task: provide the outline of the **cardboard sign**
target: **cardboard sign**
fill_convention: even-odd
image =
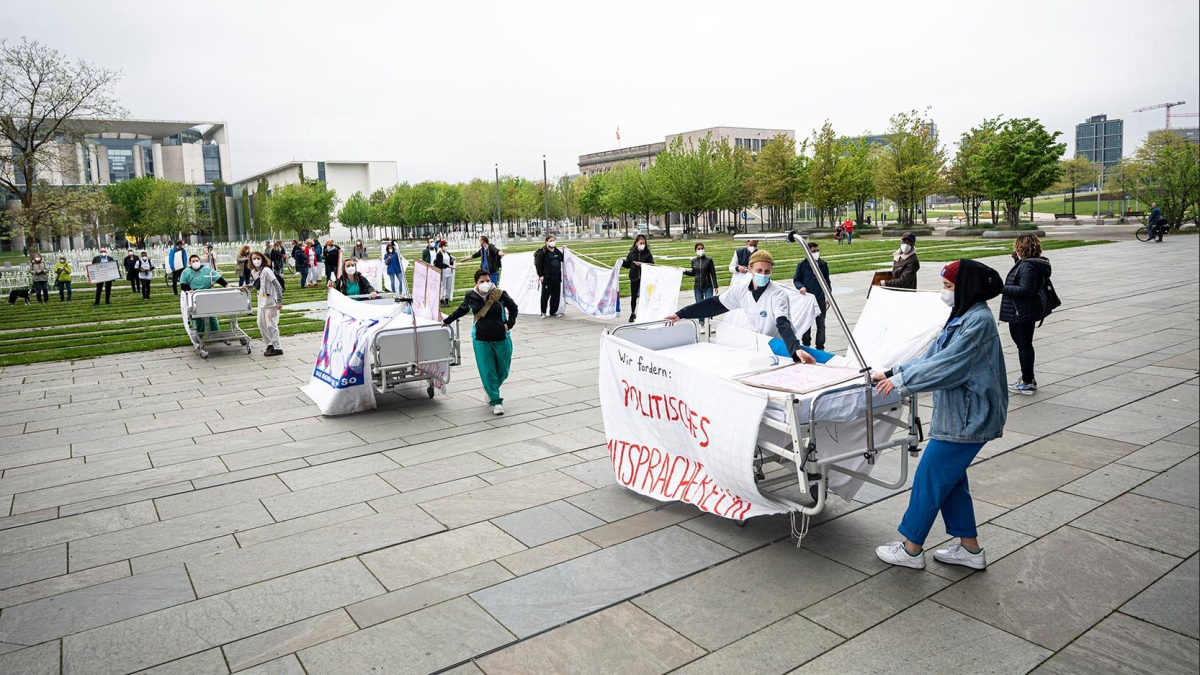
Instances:
[[[683,272],[682,268],[645,264],[641,266],[640,292],[637,305],[639,321],[655,321],[675,313],[679,306],[679,298]]]
[[[116,281],[122,279],[121,269],[119,263],[115,261],[108,262],[89,264],[85,266],[85,272],[89,283],[94,284]]]
[[[440,308],[441,270],[423,261],[414,261],[412,297],[412,308],[417,317],[433,320],[441,320]]]

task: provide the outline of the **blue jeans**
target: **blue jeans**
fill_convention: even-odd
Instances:
[[[912,543],[922,546],[940,510],[948,534],[954,537],[977,537],[976,523],[968,484],[967,469],[985,443],[958,443],[930,440],[914,476],[909,505],[898,528],[900,533]]]
[[[494,286],[498,286],[499,282],[500,274],[499,272],[490,272],[490,280]]]
[[[390,291],[398,295],[405,295],[404,289],[403,278],[401,274],[388,274]]]
[[[710,298],[714,295],[713,288],[710,287],[703,289],[693,287],[695,302],[700,302],[705,299]],[[705,321],[703,318],[699,320],[700,325],[703,326]]]

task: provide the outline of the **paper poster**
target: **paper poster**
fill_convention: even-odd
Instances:
[[[339,415],[374,409],[376,404],[373,386],[370,380],[369,348],[373,335],[387,324],[395,311],[393,307],[354,301],[332,289],[328,293],[327,304],[328,308],[325,329],[310,382],[300,390],[317,404],[323,415]]]
[[[683,268],[643,264],[641,268],[640,290],[637,305],[639,322],[654,321],[672,315],[679,307],[679,297],[683,274]]]
[[[738,520],[765,514],[786,513],[788,508],[760,494],[754,477],[754,456],[760,421],[767,406],[767,394],[705,373],[606,333],[601,344],[599,387],[608,452],[617,481],[629,489],[661,501],[685,501],[709,513]]]
[[[885,370],[918,357],[939,334],[949,317],[950,309],[942,302],[939,293],[872,287],[865,305],[853,329],[855,341],[870,366],[876,370]],[[847,357],[854,358],[853,351],[847,351]]]
[[[860,378],[861,374],[855,368],[834,367],[812,364],[793,363],[737,379],[742,382],[751,386],[780,391],[798,393],[807,393]]]
[[[109,261],[109,262],[89,264],[85,265],[85,272],[89,283],[96,284],[120,280],[122,276],[120,267],[117,261]]]
[[[618,315],[619,288],[621,267],[619,260],[611,269],[597,266],[585,261],[569,249],[565,249],[565,256],[563,270],[563,299],[575,306],[583,313],[594,318],[611,318]]]
[[[414,261],[412,297],[412,308],[417,317],[433,320],[441,320],[439,300],[441,285],[441,270],[423,261]]]
[[[384,268],[380,260],[364,260],[356,260],[355,265],[357,273],[368,281],[373,289],[377,292],[384,292],[383,284]]]
[[[540,313],[540,301],[541,285],[538,279],[534,265],[533,252],[524,252],[505,255],[500,287],[507,292],[518,306],[519,314],[536,315]]]

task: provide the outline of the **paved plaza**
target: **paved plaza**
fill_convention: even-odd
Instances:
[[[1049,252],[1063,306],[1037,332],[1039,394],[1012,398],[1004,437],[987,445],[969,474],[990,568],[980,573],[931,561],[925,571],[885,567],[873,547],[893,539],[909,495],[865,487],[853,503],[834,498],[797,549],[787,516],[753,519],[744,528],[686,505],[655,502],[615,485],[605,446],[596,382],[601,324],[580,318],[519,320],[513,374],[504,388],[506,416],[492,417],[466,347],[447,396],[428,401],[420,387],[380,398],[379,411],[327,419],[296,388],[308,381],[319,333],[284,339],[286,357],[270,359],[217,349],[206,362],[185,349],[3,368],[0,384],[0,675],[114,675],[126,673],[340,675],[359,673],[894,673],[1197,673],[1198,664],[1198,491],[1198,298],[1197,238],[1176,235],[1161,245],[1129,241]],[[835,275],[833,285],[849,321],[860,312],[870,272]],[[921,288],[937,288],[939,263],[921,269]],[[1000,327],[1011,374],[1018,363],[1005,326]],[[891,453],[876,465],[877,477],[899,470]],[[839,352],[846,344],[831,320],[830,347]],[[1007,257],[984,259],[1004,273],[1012,262]],[[927,546],[947,540],[939,521]]]

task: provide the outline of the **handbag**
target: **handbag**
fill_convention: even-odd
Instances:
[[[1062,305],[1061,300],[1057,294],[1052,283],[1048,277],[1043,282],[1039,291],[1039,300],[1042,310],[1041,322],[1039,322],[1039,327],[1044,323],[1044,319],[1056,309]]]

